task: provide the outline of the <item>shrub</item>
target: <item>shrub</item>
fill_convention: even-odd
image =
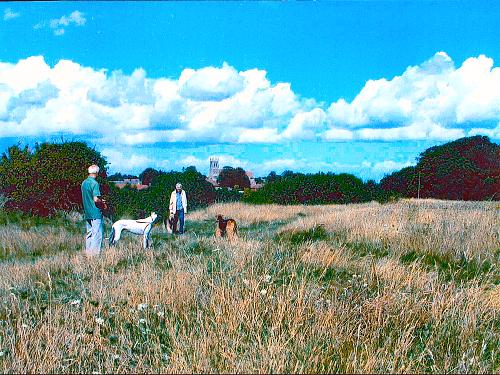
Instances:
[[[100,168],[100,173],[98,179],[101,185],[101,193],[106,194],[108,189],[104,179],[106,175],[106,160],[99,153],[82,142],[65,142],[60,144],[47,143],[37,144],[33,152],[26,146],[23,150],[18,145],[9,147],[7,152],[2,155],[0,162],[0,191],[8,200],[3,207],[8,210],[19,210],[42,216],[53,216],[57,210],[69,211],[82,209],[81,190],[81,183],[87,176],[87,167],[92,164],[97,164]]]

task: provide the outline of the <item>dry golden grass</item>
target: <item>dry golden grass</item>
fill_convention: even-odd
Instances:
[[[0,265],[0,368],[2,372],[369,372],[498,372],[500,363],[500,297],[498,264],[499,252],[498,211],[494,204],[406,200],[398,203],[327,206],[252,206],[241,204],[218,205],[188,214],[186,236],[170,237],[159,226],[155,230],[153,250],[143,251],[139,239],[128,235],[114,248],[106,248],[100,258],[87,259],[82,255],[83,233],[73,234],[60,227],[43,226],[27,230],[11,224],[0,228],[4,260]],[[241,236],[233,242],[212,238],[217,213],[237,219]]]

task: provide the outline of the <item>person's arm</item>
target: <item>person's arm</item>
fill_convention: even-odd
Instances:
[[[183,189],[183,193],[182,197],[184,202],[183,201],[184,207],[184,213],[187,214],[187,198],[186,193]]]
[[[176,202],[175,201],[175,196],[173,191],[170,196],[169,207],[169,211],[172,215],[173,214]]]

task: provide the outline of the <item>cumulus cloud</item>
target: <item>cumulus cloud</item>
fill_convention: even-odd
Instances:
[[[20,16],[20,13],[14,11],[10,8],[6,8],[4,11],[3,19],[6,21],[11,19],[16,18]]]
[[[445,52],[438,52],[429,60],[418,66],[409,66],[402,75],[389,79],[369,80],[351,103],[341,99],[331,104],[328,110],[329,120],[332,128],[342,128],[351,130],[355,138],[391,140],[400,139],[452,139],[465,135],[471,122],[500,119],[500,68],[493,68],[493,60],[483,55],[467,59],[459,68],[455,68],[452,60]],[[332,137],[336,133],[327,131],[325,137]]]
[[[86,19],[83,13],[77,10],[68,15],[64,15],[60,18],[56,19],[52,19],[49,21],[42,21],[33,26],[35,29],[39,29],[47,27],[53,30],[54,35],[59,36],[64,35],[66,28],[71,25],[76,26],[82,26],[86,24]]]
[[[469,136],[480,135],[485,135],[490,137],[494,139],[500,139],[500,121],[494,129],[484,128],[474,128],[470,129],[467,135]]]
[[[191,69],[184,69],[179,79],[180,93],[183,97],[200,101],[221,100],[232,96],[243,89],[244,80],[233,67],[224,62],[222,68],[208,67],[197,70]]]
[[[1,123],[0,136],[33,135],[61,131],[89,135],[104,143],[120,143],[130,145],[181,141],[259,143],[275,143],[281,139],[280,131],[290,121],[296,128],[298,137],[313,126],[318,113],[324,118],[324,112],[319,109],[310,109],[312,101],[301,101],[288,84],[280,83],[273,85],[266,77],[266,72],[254,69],[240,73],[226,63],[221,68],[211,67],[198,70],[185,69],[178,79],[157,78],[153,79],[147,77],[145,70],[139,68],[128,76],[117,70],[111,73],[82,66],[72,61],[62,60],[52,67],[46,64],[43,57],[35,56],[20,61],[16,64],[0,63],[0,119]]]
[[[283,131],[282,136],[287,139],[311,139],[315,138],[318,129],[322,129],[324,123],[326,118],[326,114],[321,108],[316,108],[308,112],[301,112],[295,115],[290,122],[287,128]]]
[[[110,166],[110,169],[114,171],[133,172],[139,170],[143,170],[153,164],[154,160],[146,156],[134,153],[129,153],[125,154],[124,152],[114,149],[110,148],[104,148],[101,152],[106,158]]]
[[[442,52],[422,64],[408,68],[401,76],[369,81],[350,104],[341,99],[326,107],[312,99],[302,98],[293,91],[290,83],[269,81],[264,70],[254,69],[239,71],[225,62],[220,68],[211,66],[198,69],[184,69],[178,78],[149,78],[146,71],[140,67],[130,74],[116,71],[97,70],[66,59],[50,67],[41,56],[33,56],[13,64],[0,62],[0,137],[27,135],[43,135],[61,131],[78,135],[87,135],[99,143],[133,145],[169,142],[248,143],[278,143],[302,140],[345,141],[356,140],[399,140],[424,139],[447,140],[473,134],[484,134],[499,138],[498,124],[500,120],[500,68],[494,68],[492,60],[484,56],[469,58],[457,69],[449,56]],[[82,13],[73,13],[50,22],[54,30],[72,25],[82,25],[86,22]]]

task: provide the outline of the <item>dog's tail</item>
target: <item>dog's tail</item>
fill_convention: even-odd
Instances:
[[[114,245],[115,230],[114,227],[112,227],[111,232],[109,238],[109,244],[110,246]]]

